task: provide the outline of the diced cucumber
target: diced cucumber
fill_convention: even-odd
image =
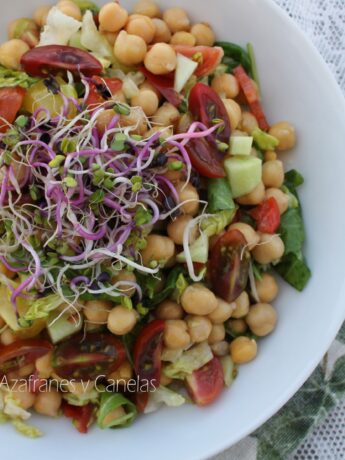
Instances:
[[[250,155],[253,143],[253,138],[248,136],[232,136],[230,139],[230,154],[233,155]]]
[[[193,262],[199,263],[203,263],[203,264],[207,263],[208,259],[209,243],[208,238],[203,232],[198,239],[189,247],[190,255]],[[183,253],[178,254],[177,259],[178,262],[182,263],[186,262],[186,257],[185,252],[181,252]]]
[[[260,183],[262,175],[262,161],[256,157],[250,156],[245,156],[235,156],[225,160],[224,165],[230,185],[234,199],[236,198],[249,193]]]
[[[82,318],[74,317],[69,313],[65,313],[58,318],[61,313],[54,311],[49,317],[47,321],[47,328],[49,335],[51,339],[54,344],[75,333],[81,331],[83,324]]]
[[[174,88],[178,93],[181,92],[184,87],[189,79],[193,74],[198,65],[198,63],[180,54],[177,54],[177,63],[175,73],[175,77]]]

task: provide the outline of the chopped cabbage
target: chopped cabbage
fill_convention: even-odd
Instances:
[[[181,357],[177,359],[174,363],[167,365],[164,370],[164,373],[167,377],[179,379],[184,379],[187,375],[191,375],[194,371],[200,368],[206,364],[213,359],[213,354],[211,349],[207,342],[203,342],[184,352]]]
[[[90,390],[82,393],[64,393],[63,398],[70,404],[76,406],[82,406],[86,405],[90,403],[94,403],[98,402],[100,395],[100,394],[94,387]]]
[[[222,232],[226,226],[230,224],[237,210],[236,208],[233,210],[227,210],[221,211],[201,221],[201,230],[209,237],[216,235]]]
[[[156,411],[164,404],[170,407],[178,407],[184,404],[186,400],[183,396],[174,391],[173,391],[166,387],[161,386],[154,391],[150,392],[149,399],[146,407],[144,411],[145,414],[150,413]]]
[[[54,310],[64,303],[64,301],[59,295],[55,294],[51,294],[41,298],[34,301],[27,311],[23,317],[24,321],[31,321],[40,318],[45,318],[49,316],[50,312]]]
[[[12,421],[13,426],[15,427],[17,431],[27,437],[32,438],[37,438],[42,436],[42,432],[36,427],[26,423],[20,420],[16,419]]]
[[[4,406],[3,410],[4,414],[9,416],[11,418],[18,418],[22,420],[26,420],[30,418],[31,416],[30,412],[27,411],[22,408],[19,401],[15,398],[11,392],[9,390],[4,396]]]
[[[199,237],[193,244],[189,246],[189,250],[190,256],[193,262],[205,264],[208,260],[209,242],[208,237],[205,233],[201,233]],[[181,263],[186,262],[186,255],[184,251],[177,255],[177,261]]]
[[[105,68],[110,66],[113,58],[113,54],[112,49],[105,36],[101,34],[98,30],[93,17],[92,13],[88,10],[84,15],[82,23],[81,35],[80,40],[82,46],[91,51],[94,56],[100,61]]]
[[[62,12],[57,7],[53,7],[49,12],[46,24],[41,34],[40,41],[38,46],[55,45],[67,45],[72,36],[81,28],[82,23],[71,17],[66,15]]]

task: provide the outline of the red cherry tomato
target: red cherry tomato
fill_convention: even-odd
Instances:
[[[210,128],[215,125],[215,120],[221,120],[223,123],[222,129],[218,133],[214,133],[213,137],[220,141],[228,144],[230,139],[231,131],[229,116],[223,102],[217,93],[210,87],[202,83],[198,83],[190,90],[189,101],[189,109],[194,118]]]
[[[94,380],[101,375],[106,375],[114,371],[124,362],[126,354],[124,346],[116,337],[108,333],[88,333],[85,337],[81,334],[71,338],[56,347],[53,354],[53,367],[59,377],[69,379],[73,378],[78,381]]]
[[[134,363],[134,368],[136,373],[140,380],[147,382],[153,387],[159,387],[161,376],[161,354],[163,342],[163,334],[165,327],[165,322],[162,320],[155,320],[144,326],[136,340],[133,351]]]
[[[15,121],[16,116],[22,105],[26,92],[26,90],[20,87],[13,88],[0,88],[0,133],[6,132],[8,128],[8,124],[4,120],[11,124]]]
[[[219,47],[199,46],[192,47],[184,45],[172,45],[176,52],[185,56],[185,57],[193,59],[194,58],[200,62],[194,74],[198,77],[204,76],[212,74],[215,69],[221,62],[224,55],[223,49]]]
[[[225,177],[225,172],[222,163],[219,158],[219,153],[214,144],[209,142],[204,138],[196,138],[188,141],[186,148],[193,166],[202,176],[210,178],[221,178]]]
[[[218,296],[230,303],[236,299],[244,290],[247,284],[249,271],[250,257],[246,247],[247,243],[242,233],[237,230],[231,230],[219,237],[211,251],[208,267],[208,276],[214,292]]]
[[[271,197],[255,208],[250,211],[249,213],[257,223],[257,229],[259,232],[272,234],[276,232],[280,225],[280,211],[277,203],[273,196]]]
[[[103,103],[106,100],[110,98],[122,89],[123,83],[120,79],[114,78],[105,78],[97,76],[94,76],[89,83],[90,89],[87,101],[86,102],[87,106],[92,106]]]
[[[53,347],[51,343],[45,340],[37,339],[23,339],[4,346],[0,346],[0,374],[5,374],[9,372],[17,370],[28,364],[34,362],[38,358],[49,352]]]
[[[93,421],[94,417],[94,406],[90,403],[86,405],[82,406],[75,406],[71,405],[65,401],[63,401],[62,409],[65,416],[72,419],[75,426],[80,433],[87,433],[88,429],[91,425]]]
[[[55,74],[64,71],[69,71],[77,75],[82,74],[89,77],[100,74],[103,70],[102,64],[93,56],[87,52],[74,47],[58,45],[48,45],[46,46],[36,47],[24,54],[21,60],[21,65],[27,74],[34,76],[43,77],[49,74]]]
[[[198,406],[204,406],[212,403],[219,396],[223,389],[224,385],[224,372],[220,361],[216,356],[212,360],[201,368],[195,371],[191,375],[186,378],[187,389],[193,400]]]
[[[169,73],[171,74],[157,76],[148,71],[145,67],[141,67],[140,70],[145,76],[148,82],[169,102],[176,107],[180,105],[182,101],[182,96],[174,90],[174,73]]]
[[[132,399],[139,413],[143,413],[148,403],[150,393],[148,392],[138,392],[133,395]]]

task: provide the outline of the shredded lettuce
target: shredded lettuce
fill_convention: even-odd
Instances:
[[[4,402],[3,413],[11,418],[18,418],[22,420],[26,420],[30,418],[31,416],[30,412],[27,411],[22,408],[19,401],[15,398],[12,392],[8,391],[7,390],[3,397]]]
[[[238,208],[235,208],[231,210],[225,210],[217,213],[201,221],[201,230],[209,237],[216,235],[222,232],[226,226],[230,224]]]
[[[64,303],[64,301],[59,295],[55,294],[51,294],[47,296],[36,300],[35,300],[21,319],[25,321],[32,321],[39,318],[46,318],[49,316],[50,312],[54,310]]]
[[[205,233],[201,233],[201,234],[197,240],[189,246],[189,250],[190,256],[193,262],[205,264],[208,260],[209,242],[208,237]],[[181,263],[186,262],[186,255],[184,251],[182,253],[178,254],[176,260]]]
[[[84,406],[90,403],[94,403],[94,404],[98,402],[100,395],[100,394],[94,387],[90,390],[82,393],[67,393],[63,394],[63,399],[64,399],[70,404],[76,406]]]
[[[20,420],[16,419],[12,421],[13,426],[15,427],[17,431],[27,437],[32,438],[37,438],[42,436],[42,432],[36,427],[26,423]]]
[[[162,352],[161,359],[163,361],[174,363],[175,362],[182,356],[184,350],[182,348],[178,349],[174,349],[164,348]]]
[[[7,87],[15,87],[19,86],[24,88],[28,88],[40,80],[37,78],[31,77],[26,73],[21,71],[13,70],[0,66],[0,88]]]
[[[158,410],[161,406],[165,404],[169,407],[178,407],[184,404],[186,400],[183,396],[176,392],[164,386],[160,386],[160,387],[150,393],[148,403],[144,411],[145,414],[154,412]]]
[[[52,7],[47,17],[47,21],[40,38],[39,46],[54,45],[67,45],[72,36],[81,28],[82,23],[73,18],[64,14],[58,7]]]
[[[213,359],[213,354],[211,349],[207,342],[203,342],[186,351],[173,363],[166,366],[164,370],[164,373],[167,377],[179,379],[183,379],[187,376],[192,374],[196,370],[200,368],[206,364]]]
[[[279,140],[275,137],[263,131],[259,128],[255,128],[252,133],[252,136],[254,139],[255,144],[262,150],[275,150],[275,149],[279,144]]]
[[[92,13],[88,10],[84,15],[82,23],[81,36],[80,41],[82,46],[91,51],[94,56],[99,59],[102,64],[105,69],[110,66],[112,62],[113,54],[111,47],[104,35],[99,32],[95,23]]]
[[[180,303],[180,300],[183,293],[188,286],[189,285],[183,273],[180,273],[180,274],[177,279],[176,283],[176,287],[174,292],[172,295],[173,300],[174,300],[178,303]]]
[[[115,393],[110,393],[106,391],[102,393],[101,399],[100,406],[97,418],[97,422],[100,428],[104,429],[107,428],[119,428],[129,426],[133,422],[137,415],[136,406],[130,401],[121,394]],[[124,409],[125,413],[122,417],[116,418],[112,420],[111,413],[121,407]]]
[[[235,365],[230,356],[225,356],[220,359],[223,368],[224,378],[224,382],[227,387],[230,387],[233,382],[235,378],[237,373]]]

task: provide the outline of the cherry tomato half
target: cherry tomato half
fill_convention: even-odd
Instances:
[[[180,105],[182,101],[181,95],[174,90],[174,74],[173,72],[166,75],[162,75],[158,76],[151,73],[145,67],[141,67],[140,70],[145,76],[148,82],[169,102],[176,107]]]
[[[53,347],[51,343],[45,340],[37,339],[26,339],[24,340],[19,340],[8,345],[4,346],[0,346],[0,374],[5,374],[9,372],[17,370],[28,364],[34,362],[38,358],[49,352]]]
[[[210,178],[221,178],[225,177],[225,173],[221,160],[220,162],[219,153],[214,144],[209,142],[204,138],[196,138],[194,139],[190,139],[186,145],[186,148],[193,166],[202,176]]]
[[[103,68],[102,64],[93,56],[87,52],[74,47],[58,45],[48,45],[46,46],[36,47],[24,54],[21,60],[21,65],[27,74],[34,76],[43,77],[49,74],[56,74],[62,71],[69,71],[77,75],[82,74],[89,77],[100,74],[102,72]]]
[[[74,425],[80,433],[87,433],[88,429],[91,425],[94,419],[94,406],[90,403],[86,405],[82,406],[77,406],[71,405],[65,401],[63,401],[62,408],[64,415],[69,418],[72,418]]]
[[[247,243],[242,233],[237,230],[231,230],[219,237],[211,251],[208,267],[208,276],[214,292],[218,296],[230,303],[236,299],[243,291],[246,287],[248,280],[250,256],[246,247]]]
[[[272,234],[276,232],[280,225],[280,211],[277,203],[273,196],[271,197],[249,212],[252,218],[256,220],[257,224],[257,229],[259,232]]]
[[[133,393],[132,400],[136,407],[139,413],[143,413],[148,403],[150,393],[148,392],[138,392],[134,394]]]
[[[125,359],[125,349],[122,343],[113,335],[106,333],[88,333],[84,338],[83,334],[79,334],[58,345],[55,349],[53,355],[53,367],[59,377],[69,379],[73,378],[78,381],[94,380],[101,375],[106,375],[114,371],[122,364]]]
[[[184,45],[172,45],[176,52],[181,54],[188,58],[194,59],[198,60],[199,64],[194,74],[198,77],[204,76],[212,74],[215,69],[221,62],[224,55],[224,50],[220,47],[198,46],[193,47]]]
[[[26,92],[26,90],[20,87],[16,87],[12,88],[0,88],[0,133],[6,132],[8,128],[8,124],[1,119],[7,120],[6,121],[11,124],[15,121],[16,116],[22,105]]]
[[[189,101],[189,109],[195,119],[201,122],[209,128],[213,127],[216,123],[215,120],[220,120],[224,123],[218,133],[214,133],[214,138],[221,142],[229,143],[231,132],[230,122],[228,114],[224,104],[218,94],[210,87],[202,83],[198,83],[190,90]]]
[[[157,388],[159,386],[161,377],[161,356],[163,341],[163,334],[165,327],[165,322],[162,320],[155,320],[144,326],[136,340],[133,351],[134,363],[134,368],[136,373],[140,380],[147,382],[152,386]]]
[[[122,89],[123,83],[120,79],[114,78],[106,78],[95,76],[90,80],[90,91],[86,102],[87,106],[100,104],[113,96]]]
[[[186,378],[187,389],[193,400],[197,405],[202,406],[210,404],[219,396],[223,389],[224,385],[224,375],[223,368],[220,361],[216,356],[213,359],[201,368],[195,371],[191,375]]]

